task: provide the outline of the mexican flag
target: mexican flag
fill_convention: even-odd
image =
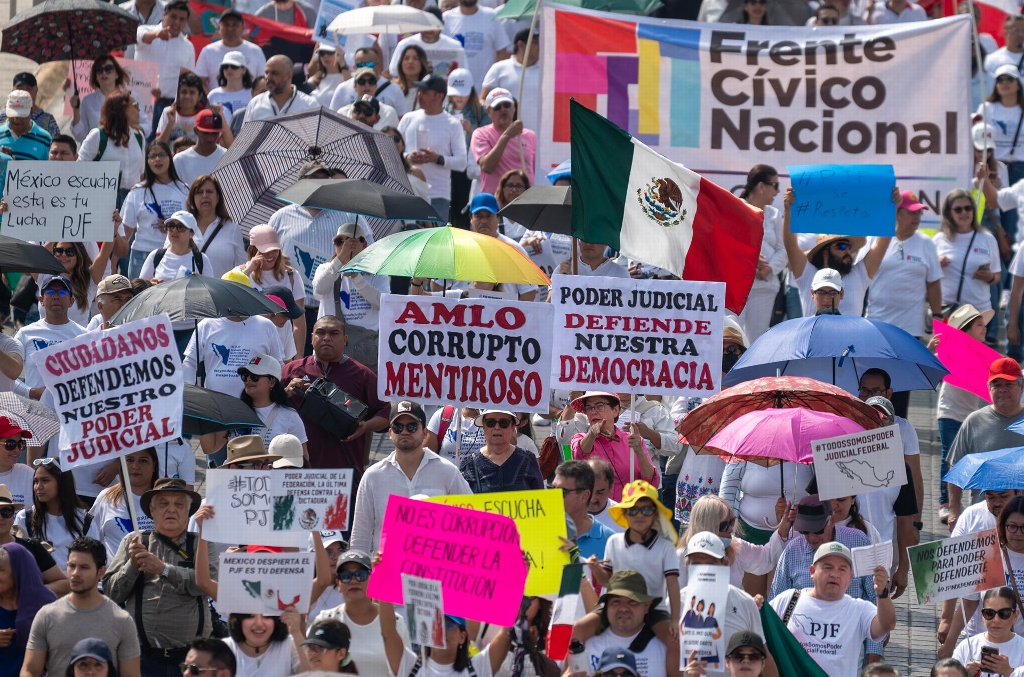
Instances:
[[[558,595],[554,603],[547,639],[546,654],[550,659],[558,661],[566,658],[570,642],[573,623],[585,615],[585,611],[582,599],[579,592],[582,578],[583,564],[578,563],[564,565]]]
[[[663,157],[603,117],[571,99],[570,118],[572,181],[572,235],[588,243],[606,244],[631,259],[672,272],[685,280],[726,282],[726,308],[738,314],[745,305],[755,275],[763,232],[763,212],[690,170]]]

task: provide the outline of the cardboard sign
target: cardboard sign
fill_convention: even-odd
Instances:
[[[261,614],[267,616],[279,616],[288,606],[294,606],[298,613],[305,614],[309,611],[311,590],[314,573],[314,554],[306,552],[292,553],[221,553],[219,566],[217,608],[222,613]]]
[[[965,390],[991,403],[991,397],[987,383],[988,368],[993,361],[1004,356],[992,348],[944,322],[932,320],[933,332],[938,339],[936,353],[937,357],[950,372],[942,380],[950,385]]]
[[[531,490],[526,491],[475,494],[471,495],[448,495],[432,497],[429,501],[503,515],[512,519],[518,527],[523,552],[529,563],[525,594],[532,596],[558,593],[563,567],[570,561],[569,554],[558,550],[567,534],[562,493],[556,490]]]
[[[31,357],[53,399],[60,422],[60,462],[63,469],[110,461],[125,455],[177,439],[182,436],[183,388],[182,367],[168,315],[162,314],[121,325],[110,330],[89,332],[32,354]]]
[[[14,161],[8,163],[4,191],[9,210],[4,219],[3,234],[22,240],[40,242],[90,242],[111,241],[114,230],[112,215],[117,205],[117,192],[120,175],[119,163],[111,161],[85,162]]]
[[[275,469],[273,473],[273,531],[348,530],[353,470],[349,469]]]
[[[379,362],[386,370],[378,380],[378,396],[384,400],[396,401],[406,399],[428,404],[507,408],[519,412],[547,412],[550,391],[552,309],[550,304],[488,299],[453,299],[429,296],[389,295],[382,296],[380,314]]]
[[[445,649],[446,645],[446,638],[443,599],[440,581],[418,577],[402,573],[402,584],[405,614],[409,629],[409,636],[414,643],[424,646]]]
[[[922,544],[908,548],[916,591],[919,604],[929,604],[1004,585],[1006,581],[998,543],[997,530],[992,529]]]
[[[688,565],[688,585],[682,590],[681,604],[684,611],[679,628],[681,646],[680,655],[680,669],[684,669],[692,652],[696,651],[697,660],[708,661],[708,670],[724,670],[726,642],[724,630],[727,624],[725,617],[728,612],[729,568],[721,565]]]
[[[511,626],[515,622],[525,588],[528,567],[521,556],[519,531],[509,517],[390,495],[385,512],[380,541],[382,560],[375,568],[366,593],[372,598],[399,604],[403,603],[402,573],[441,581],[446,613],[501,626]]]
[[[882,489],[901,486],[907,482],[903,446],[898,425],[829,438],[812,442],[815,472],[820,498],[824,500],[868,493]]]
[[[206,502],[214,507],[215,517],[203,522],[203,537],[210,542],[234,544],[255,544],[294,547],[305,547],[307,539],[306,533],[301,531],[277,531],[273,530],[274,492],[274,474],[284,471],[216,469],[207,474]]]
[[[125,70],[129,77],[129,89],[137,96],[141,106],[141,114],[144,119],[150,119],[155,129],[158,120],[153,120],[154,100],[151,91],[158,86],[159,64],[156,62],[115,57],[120,66]],[[77,86],[80,100],[95,91],[89,81],[89,76],[94,62],[90,60],[75,60],[73,69],[70,63],[68,77],[73,79]],[[70,118],[74,115],[70,103],[70,98],[74,93],[74,87],[65,92],[64,116]]]
[[[567,276],[558,274],[552,277],[552,302],[555,311],[553,387],[557,389],[585,390],[708,397],[720,391],[725,283]]]
[[[896,205],[891,197],[896,183],[893,165],[848,165],[822,164],[818,165],[795,165],[787,167],[796,197],[791,216],[791,231],[797,233],[831,233],[866,236],[892,236],[895,231]]]

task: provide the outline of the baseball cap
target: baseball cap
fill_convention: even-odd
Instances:
[[[1021,378],[1022,374],[1021,368],[1018,362],[1012,358],[1005,357],[997,359],[990,364],[987,382],[990,383],[995,380],[1008,380],[1012,381]]]
[[[633,569],[616,570],[612,575],[600,601],[604,602],[610,596],[621,596],[643,604],[649,602],[657,598],[647,594],[646,582],[643,576]]]
[[[370,555],[363,551],[355,549],[350,549],[339,556],[337,567],[339,571],[344,564],[351,563],[356,563],[368,570],[372,569],[372,561]]]
[[[108,664],[113,664],[112,652],[106,643],[100,639],[91,637],[80,640],[73,646],[69,665],[73,665],[78,661],[85,658],[90,658]]]
[[[468,211],[471,215],[482,210],[487,211],[496,215],[500,208],[495,196],[489,193],[479,193],[469,202]]]
[[[450,72],[448,77],[447,84],[448,87],[447,92],[448,96],[469,96],[474,85],[472,73],[467,68],[457,68]]]
[[[33,74],[29,72],[20,72],[14,76],[13,83],[13,87],[16,88],[20,85],[25,85],[31,87],[38,87],[37,80]]]
[[[737,650],[741,648],[752,648],[759,652],[762,656],[766,656],[766,653],[763,640],[756,633],[748,631],[742,631],[733,634],[728,643],[726,652],[726,656],[730,656]]]
[[[725,556],[725,550],[724,545],[720,537],[708,531],[703,531],[695,534],[690,538],[686,546],[685,555],[689,555],[701,553],[709,555],[717,559],[723,559]]]
[[[977,123],[971,129],[972,139],[975,150],[981,151],[986,150],[995,150],[994,135],[992,126],[984,123]]]
[[[350,238],[365,238],[365,231],[358,223],[350,222],[339,226],[337,231],[335,237],[340,237],[342,236]]]
[[[909,190],[904,190],[900,193],[902,200],[898,208],[913,211],[927,210],[927,206],[920,202],[916,194]]]
[[[283,302],[283,307],[288,318],[292,320],[304,315],[304,311],[295,302],[294,297],[290,289],[283,285],[275,285],[270,287],[264,288],[263,294],[269,297],[275,297]]]
[[[354,112],[358,111],[364,114],[379,113],[380,111],[380,104],[379,100],[371,96],[366,96],[363,98],[352,103],[352,111]]]
[[[27,439],[32,439],[32,433],[26,428],[21,425],[16,419],[5,416],[0,416],[0,438],[6,438],[18,434]]]
[[[334,619],[316,622],[310,627],[303,645],[314,645],[329,649],[349,648],[351,641],[351,634],[347,626],[343,623]]]
[[[6,107],[6,114],[8,118],[16,117],[20,118],[30,117],[32,105],[32,98],[30,94],[22,90],[12,90],[8,96]]]
[[[194,121],[194,129],[201,132],[216,133],[220,133],[223,129],[224,125],[223,117],[209,109],[204,109],[198,113]]]
[[[890,400],[881,396],[874,396],[867,399],[865,403],[883,412],[889,417],[894,417],[895,413],[894,406]]]
[[[131,281],[126,277],[119,274],[115,274],[106,277],[97,285],[97,296],[116,293],[123,291],[132,292]]]
[[[495,88],[489,92],[486,98],[486,107],[490,109],[502,102],[515,103],[511,93],[507,89],[501,88]]]
[[[838,556],[844,558],[849,563],[853,565],[852,554],[849,548],[841,543],[833,541],[819,546],[815,552],[812,564],[816,563],[823,558],[831,556]]]
[[[68,292],[73,294],[73,289],[71,281],[67,278],[62,276],[51,276],[41,275],[38,283],[39,295],[42,296],[45,289],[52,283],[56,282],[62,285]]]
[[[798,532],[814,533],[823,530],[832,513],[830,501],[822,502],[817,494],[811,494],[801,499],[797,504],[797,514],[792,528]]]
[[[232,8],[229,8],[220,14],[220,22],[228,18],[234,18],[240,21],[244,21],[243,15],[236,9]],[[239,51],[234,53],[240,53]]]
[[[195,234],[198,230],[198,226],[195,218],[189,211],[181,210],[173,213],[170,217],[166,219],[165,224],[175,221],[185,226]]]
[[[424,411],[420,405],[410,401],[401,401],[392,405],[390,418],[389,419],[389,424],[394,422],[399,416],[408,415],[418,419],[422,425],[426,427],[426,417]]]
[[[614,669],[621,668],[629,671],[634,676],[638,674],[634,652],[627,649],[616,647],[611,647],[604,650],[601,656],[598,669],[604,674]]]
[[[335,543],[341,544],[343,546],[342,551],[347,550],[349,544],[347,540],[343,537],[343,533],[341,531],[333,530],[331,531],[320,531],[321,538],[324,546],[326,548]]]
[[[367,67],[363,67],[356,70],[353,74],[353,83],[359,79],[362,75],[368,75],[372,76],[377,80],[377,75],[373,68]]]
[[[240,374],[244,371],[257,375],[272,376],[280,380],[282,371],[282,366],[280,362],[272,356],[260,353],[256,353],[251,358],[247,364],[239,367],[235,370]]]
[[[327,43],[319,43],[317,48],[317,52],[322,53],[336,53],[337,49],[333,44]]]
[[[272,455],[277,455],[282,457],[272,463],[272,468],[302,468],[304,459],[303,451],[301,442],[295,435],[289,434],[281,434],[272,439],[269,445],[268,453]]]
[[[220,66],[229,65],[239,67],[246,67],[246,62],[244,54],[239,51],[229,51],[223,56]]]
[[[249,232],[250,244],[255,247],[261,253],[265,253],[275,250],[281,251],[281,246],[278,234],[271,226],[265,224],[255,226]]]
[[[1019,79],[1021,76],[1019,69],[1013,64],[1003,64],[997,68],[993,76],[997,78],[1003,75],[1011,75]]]
[[[242,271],[235,268],[224,273],[221,277],[222,280],[234,282],[248,287],[252,286],[250,278]]]
[[[447,81],[439,75],[429,74],[420,80],[413,83],[417,88],[429,91],[439,92],[446,95],[448,90]]]
[[[817,271],[813,278],[811,287],[812,291],[824,288],[828,288],[837,291],[843,291],[843,284],[841,275],[837,270],[830,268],[824,268]]]

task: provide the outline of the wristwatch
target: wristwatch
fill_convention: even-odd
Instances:
[[[171,569],[171,565],[169,563],[165,563],[165,566],[160,575],[162,577],[166,577]]]
[[[444,166],[445,165],[445,161],[444,156],[438,155],[437,159],[435,160],[436,164],[440,166]]]

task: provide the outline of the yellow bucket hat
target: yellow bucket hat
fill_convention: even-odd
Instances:
[[[614,506],[608,507],[609,515],[616,523],[625,528],[629,526],[627,519],[623,511],[634,506],[640,499],[647,498],[653,502],[659,514],[659,531],[661,535],[669,540],[674,546],[678,540],[678,536],[671,522],[672,512],[659,501],[657,489],[645,480],[636,480],[627,484],[623,489],[621,502]]]

